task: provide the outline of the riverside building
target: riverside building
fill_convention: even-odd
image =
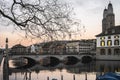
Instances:
[[[96,36],[97,44],[96,59],[101,60],[120,60],[120,26],[115,26],[115,15],[113,11],[113,7],[111,3],[111,1],[108,5],[108,7],[104,9],[103,13],[102,28],[102,33],[101,33],[97,35]]]

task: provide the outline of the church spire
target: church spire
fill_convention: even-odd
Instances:
[[[106,6],[103,13],[103,18],[106,18],[107,14],[107,10],[108,11],[106,8]]]
[[[102,25],[102,32],[104,32],[109,28],[111,28],[115,26],[115,16],[113,12],[113,7],[111,1],[110,1],[108,5],[108,6],[107,10],[106,7],[103,12],[103,16]]]
[[[108,2],[111,3],[111,1]]]
[[[111,1],[110,1],[108,5],[108,14],[113,14],[113,7]]]

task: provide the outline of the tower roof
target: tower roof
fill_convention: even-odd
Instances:
[[[108,6],[112,6],[111,0],[108,5]]]
[[[103,14],[103,18],[106,18],[107,14],[107,10],[108,11],[105,7]]]
[[[106,6],[104,10],[105,11],[107,11]]]
[[[108,29],[104,32],[100,33],[101,34],[96,35],[96,37],[105,36],[112,35],[116,35],[120,34],[120,26],[115,26],[113,27]]]
[[[108,13],[113,13],[113,7],[111,2],[109,2],[108,7]]]

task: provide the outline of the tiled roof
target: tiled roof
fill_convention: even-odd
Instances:
[[[120,26],[116,26],[108,29],[106,29],[108,30],[97,35],[95,36],[97,37],[101,36],[114,35],[120,34]]]
[[[26,48],[26,47],[20,44],[18,44],[14,46],[10,49],[17,48]]]

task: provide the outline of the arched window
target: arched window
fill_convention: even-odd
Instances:
[[[113,37],[116,39],[118,39],[120,37],[117,35]]]
[[[101,41],[100,44],[101,46],[105,46],[105,41]]]
[[[116,48],[115,50],[114,48],[114,55],[119,55],[120,53],[119,54],[120,50],[120,49]]]
[[[112,41],[110,40],[107,41],[107,46],[111,46],[112,45]]]
[[[119,45],[119,40],[115,40],[114,43],[114,45]]]
[[[111,49],[108,49],[108,55],[111,55]]]
[[[101,49],[100,52],[101,55],[105,55],[105,49]]]

